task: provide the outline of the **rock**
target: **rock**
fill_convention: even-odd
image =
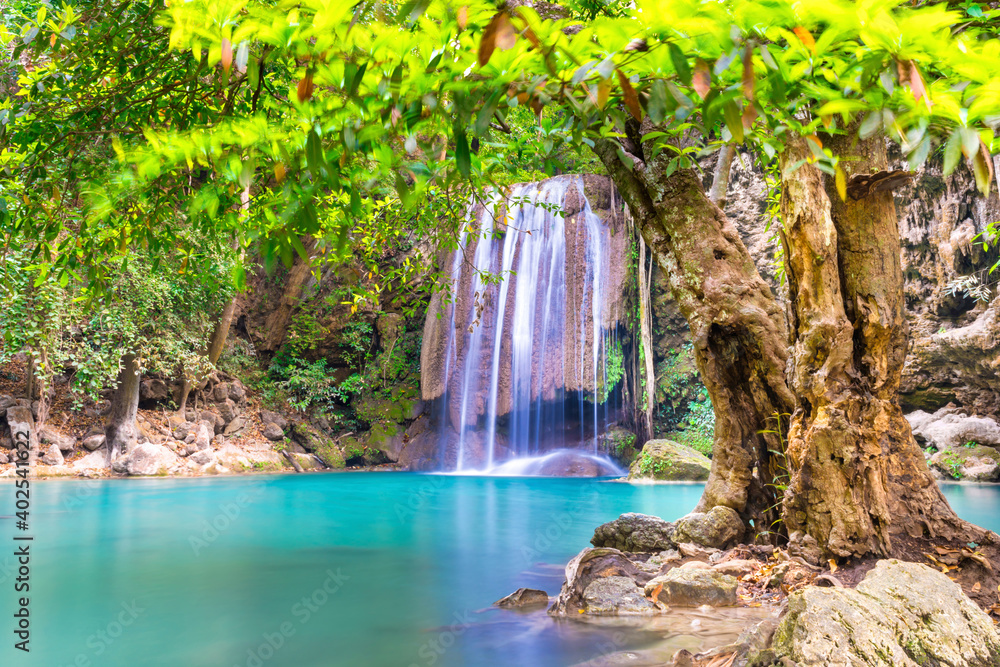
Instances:
[[[211,446],[211,442],[214,436],[214,424],[206,420],[202,420],[195,426],[194,433],[195,438],[193,443],[196,450],[202,450],[207,449]]]
[[[547,606],[549,598],[546,592],[538,589],[520,588],[513,593],[495,602],[494,606],[505,608],[529,608],[534,607]]]
[[[625,513],[615,520],[601,525],[596,529],[590,543],[597,547],[608,547],[630,552],[661,552],[673,547],[674,524],[654,516],[635,513]]]
[[[171,431],[172,435],[175,439],[183,441],[187,439],[196,428],[196,424],[197,423],[185,420],[180,420],[175,424],[173,425]],[[211,427],[214,432],[214,418],[211,421]]]
[[[34,419],[31,413],[30,408],[19,404],[8,408],[6,412],[6,416],[7,422],[10,432],[11,439],[15,445],[21,440],[25,440],[34,444],[37,442],[34,424]]]
[[[709,559],[716,553],[720,553],[719,549],[707,547],[697,544],[686,542],[677,545],[677,551],[681,557],[686,558]]]
[[[965,415],[951,408],[945,407],[932,414],[919,410],[906,415],[915,436],[940,449],[957,449],[970,442],[980,445],[1000,445],[1000,424],[991,418]]]
[[[167,448],[161,445],[146,443],[137,446],[125,456],[119,458],[113,463],[116,469],[122,468],[131,476],[156,476],[167,475],[179,462],[178,457]]]
[[[315,428],[303,422],[295,425],[292,431],[292,437],[308,451],[316,455],[327,467],[339,469],[345,467],[345,461],[343,455],[330,438]]]
[[[239,471],[255,470],[260,471],[278,471],[284,469],[286,459],[277,452],[270,450],[243,450],[231,444],[225,444],[220,447],[216,454],[219,464],[228,469]]]
[[[17,400],[13,397],[9,395],[0,395],[0,411],[6,411],[7,408],[17,405]]]
[[[668,481],[703,481],[708,479],[712,461],[696,450],[669,440],[650,440],[645,443],[641,452],[630,468],[629,479],[650,479]]]
[[[390,424],[374,423],[365,443],[368,448],[382,453],[388,461],[397,462],[404,445],[404,429],[396,424]]]
[[[276,423],[272,422],[266,424],[262,432],[265,438],[271,441],[278,442],[284,440],[285,436],[283,429]]]
[[[163,402],[171,399],[171,394],[170,387],[163,380],[155,378],[146,378],[141,381],[139,390],[140,400],[147,401]]]
[[[246,397],[246,390],[242,383],[237,380],[231,381],[228,386],[228,397],[239,405]]]
[[[0,464],[6,464],[10,462],[6,453],[0,451]]]
[[[760,565],[757,561],[739,559],[735,559],[716,564],[712,567],[715,571],[735,577],[739,577],[756,571]]]
[[[647,582],[645,586],[645,596],[655,596],[657,600],[671,606],[734,606],[738,604],[737,590],[738,582],[734,577],[708,568],[682,568],[673,569]]]
[[[222,419],[224,424],[227,425],[237,418],[239,411],[235,403],[231,399],[227,398],[218,404],[219,415]]]
[[[199,466],[204,466],[216,461],[216,458],[212,451],[207,449],[203,450],[200,450],[193,453],[187,458],[187,460]]]
[[[405,443],[400,453],[398,463],[406,466],[409,470],[418,471],[434,470],[437,466],[440,449],[440,441],[439,434],[431,427],[429,417],[423,414],[409,426],[405,434]]]
[[[610,457],[621,465],[627,467],[632,463],[636,456],[635,446],[636,442],[636,436],[634,432],[616,425],[608,430],[598,439],[598,451]]]
[[[278,414],[265,409],[261,409],[259,414],[262,422],[266,424],[273,423],[279,426],[283,430],[287,428],[289,422],[285,418]]]
[[[80,459],[72,463],[72,468],[80,470],[91,469],[102,469],[107,468],[107,456],[105,451],[93,451]]]
[[[216,403],[222,403],[229,399],[229,387],[228,383],[220,382],[213,387],[212,398]]]
[[[931,467],[940,471],[947,478],[990,482],[1000,480],[1000,451],[991,447],[978,445],[971,447],[960,446],[946,448],[934,454],[929,461]]]
[[[99,434],[91,435],[83,439],[82,444],[81,442],[83,448],[89,451],[94,451],[100,449],[105,446],[106,438],[104,434]]]
[[[722,506],[716,506],[706,513],[691,513],[677,521],[673,538],[675,543],[689,542],[704,546],[722,549],[736,543],[743,535],[745,528],[743,523],[736,511],[728,507]]]
[[[39,460],[43,464],[51,466],[62,465],[64,464],[64,458],[58,445],[52,443]]]
[[[228,436],[238,432],[246,426],[246,420],[242,417],[236,417],[224,428],[224,435]]]
[[[582,551],[568,563],[565,569],[565,579],[560,592],[548,614],[574,616],[587,607],[584,598],[585,591],[592,582],[601,578],[613,576],[628,577],[638,585],[642,585],[651,578],[650,574],[639,570],[620,550],[608,548],[587,548]]]
[[[778,660],[786,657],[800,667],[843,667],[863,665],[867,667],[916,667],[920,665],[944,665],[970,667],[994,667],[1000,663],[1000,633],[986,614],[962,592],[961,588],[944,574],[922,564],[883,559],[870,571],[856,589],[807,587],[789,596],[787,612],[775,633],[771,651]]]
[[[591,582],[584,591],[583,599],[586,613],[594,615],[646,614],[656,613],[657,609],[655,605],[643,595],[643,591],[630,577],[618,576],[610,576],[597,579]]]
[[[44,426],[39,432],[39,439],[43,444],[57,445],[61,451],[72,451],[75,447],[76,443],[76,439],[69,435],[64,434],[49,426]]]

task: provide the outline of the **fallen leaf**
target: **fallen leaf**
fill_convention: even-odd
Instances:
[[[828,561],[831,573],[835,573],[837,571],[838,567],[836,560],[831,558]]]
[[[972,592],[974,593],[978,592],[981,588],[981,586],[980,582],[976,582],[973,586],[972,588]]]

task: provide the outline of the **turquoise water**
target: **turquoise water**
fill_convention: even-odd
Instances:
[[[624,634],[613,627],[550,619],[542,612],[528,614],[492,609],[490,603],[523,585],[558,593],[564,563],[587,544],[595,526],[629,510],[676,518],[691,510],[701,493],[700,485],[639,486],[585,479],[517,479],[432,476],[403,473],[346,473],[238,478],[35,482],[31,574],[32,652],[27,656],[13,650],[11,635],[14,599],[10,552],[12,519],[0,519],[0,615],[3,619],[0,665],[248,667],[510,665],[558,667],[585,661],[611,649],[632,648],[644,640],[643,634]],[[1000,488],[948,485],[946,492],[959,514],[997,530]],[[13,514],[13,485],[0,485],[0,515]]]

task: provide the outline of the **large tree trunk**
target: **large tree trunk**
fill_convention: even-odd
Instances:
[[[913,550],[895,541],[934,538],[974,540],[968,525],[958,519],[938,489],[899,406],[897,398],[909,330],[905,319],[898,225],[892,193],[884,191],[842,201],[832,181],[810,163],[790,172],[789,166],[811,155],[804,138],[791,143],[783,156],[782,211],[790,293],[791,326],[794,342],[790,379],[797,400],[788,435],[789,488],[785,496],[784,519],[792,543],[820,547],[827,555],[900,554]],[[853,144],[855,134],[826,139],[835,154],[852,158],[841,162],[848,176],[872,174],[887,168],[885,144],[880,137]]]
[[[137,442],[138,434],[136,419],[139,398],[140,370],[138,359],[135,354],[126,354],[122,356],[117,386],[112,401],[105,428],[107,455],[107,462],[109,466],[119,453],[125,453],[131,450]]]
[[[692,169],[679,169],[667,178],[665,174],[672,151],[664,151],[651,160],[642,152],[654,143],[642,144],[637,137],[624,141],[626,153],[636,162],[629,169],[618,156],[618,144],[602,140],[594,147],[631,209],[642,236],[667,276],[672,295],[690,326],[697,366],[713,404],[716,418],[714,451],[711,473],[698,509],[705,510],[720,504],[734,508],[758,532],[765,532],[776,519],[780,495],[771,483],[780,472],[781,456],[771,455],[782,450],[781,438],[770,432],[775,418],[791,412],[795,402],[785,380],[788,345],[784,311],[760,276],[735,227],[705,193],[697,174]]]

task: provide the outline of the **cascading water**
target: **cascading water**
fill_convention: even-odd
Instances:
[[[470,210],[470,221],[460,236],[459,247],[444,265],[450,268],[450,298],[432,302],[425,328],[424,397],[436,400],[443,469],[462,471],[509,471],[513,474],[532,474],[523,459],[534,457],[550,462],[554,450],[575,450],[571,457],[579,470],[589,467],[580,457],[588,457],[597,475],[620,472],[605,458],[596,456],[598,437],[620,408],[620,390],[609,386],[608,353],[617,346],[617,330],[623,319],[628,237],[610,205],[598,213],[587,199],[584,177],[565,176],[517,186]]]

